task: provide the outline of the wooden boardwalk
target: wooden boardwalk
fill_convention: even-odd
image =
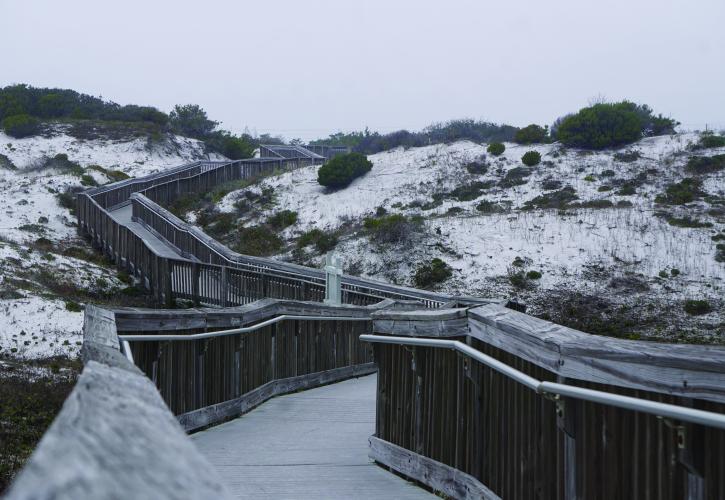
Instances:
[[[198,448],[214,465],[230,490],[237,498],[272,499],[350,499],[354,498],[387,499],[432,499],[437,497],[376,465],[368,457],[369,449],[368,438],[374,433],[376,374],[290,395],[274,398],[242,417],[191,436]]]

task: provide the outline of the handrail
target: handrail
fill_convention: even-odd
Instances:
[[[371,321],[370,317],[330,316],[289,315],[288,315],[284,314],[248,327],[195,334],[185,335],[118,335],[119,340],[126,342],[131,341],[162,341],[185,340],[197,340],[210,338],[251,332],[282,321],[291,320],[316,321]]]
[[[544,396],[549,395],[558,398],[562,396],[638,411],[666,418],[670,418],[717,428],[725,430],[725,415],[717,413],[606,392],[564,384],[538,380],[459,341],[434,339],[371,335],[361,335],[360,340],[364,342],[394,344],[453,349],[487,366]]]

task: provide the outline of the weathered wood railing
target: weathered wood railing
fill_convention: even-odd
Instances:
[[[376,435],[371,440],[371,456],[377,461],[456,498],[571,499],[655,498],[660,499],[725,499],[725,348],[716,346],[672,345],[592,336],[491,304],[477,308],[410,312],[382,311],[374,314],[374,336],[364,337],[375,344],[375,358],[379,367]],[[434,345],[442,339],[460,341],[461,350],[451,349],[450,342]]]
[[[151,381],[121,354],[113,320],[104,310],[87,306],[82,355],[85,366],[73,390],[65,402],[61,411],[41,440],[25,467],[16,478],[5,498],[9,500],[42,499],[74,500],[83,499],[140,498],[230,498],[215,468],[201,455],[167,407]]]
[[[194,430],[241,414],[274,395],[311,387],[373,372],[372,351],[369,345],[359,341],[360,335],[372,332],[371,313],[386,307],[406,307],[404,303],[386,301],[374,306],[332,306],[311,302],[300,302],[266,299],[242,307],[218,309],[156,310],[117,309],[110,312],[120,339],[130,343],[130,355],[136,364],[157,386],[163,398],[186,430]]]
[[[202,162],[170,170],[166,175],[157,174],[144,178],[124,181],[81,193],[78,197],[78,222],[80,231],[90,236],[95,243],[121,267],[141,279],[146,286],[154,292],[159,302],[172,303],[175,298],[189,299],[204,305],[233,306],[268,297],[318,301],[324,299],[324,275],[323,271],[267,259],[241,255],[233,252],[196,228],[185,223],[158,204],[171,203],[185,194],[203,192],[230,180],[253,177],[265,172],[309,164],[310,158],[280,160],[266,159],[243,160],[232,162]],[[377,302],[385,298],[422,300],[428,307],[437,307],[447,302],[486,303],[470,297],[456,297],[343,275],[342,282],[342,302],[363,305]],[[133,220],[165,240],[181,254],[179,258],[160,254],[109,213],[109,209],[131,203]]]

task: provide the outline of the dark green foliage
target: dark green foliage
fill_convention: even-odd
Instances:
[[[694,315],[701,315],[706,314],[712,311],[712,307],[707,300],[686,300],[683,305],[684,310],[687,314]]]
[[[725,169],[725,154],[713,155],[715,156],[706,157],[694,156],[689,159],[686,168],[690,172],[700,175],[717,172]]]
[[[601,192],[607,192],[612,190],[612,186],[607,185],[603,185],[598,187],[598,191]]]
[[[208,234],[216,238],[222,238],[227,236],[235,230],[237,226],[238,216],[233,213],[212,211],[211,213],[204,214],[200,214],[197,221],[204,229]],[[257,254],[248,254],[252,256]],[[204,217],[201,215],[207,215]]]
[[[53,247],[53,242],[49,239],[44,237],[40,237],[34,241],[34,246],[42,250],[47,251],[52,249]]]
[[[634,184],[630,183],[624,183],[616,193],[618,195],[624,196],[628,196],[636,194],[636,188]]]
[[[539,152],[532,150],[526,152],[521,158],[522,163],[526,165],[531,167],[539,164],[541,160],[541,156]]]
[[[518,130],[514,137],[514,142],[521,144],[532,144],[546,142],[548,138],[548,127],[542,127],[535,124],[531,124]]]
[[[417,226],[420,224],[420,220],[409,218],[400,214],[394,214],[376,218],[365,218],[363,225],[372,240],[381,243],[395,243],[404,242],[408,240]]]
[[[282,239],[268,227],[259,225],[261,226],[253,226],[240,229],[238,233],[238,240],[233,250],[245,255],[256,256],[267,256],[275,254],[281,250],[283,243]]]
[[[0,378],[0,446],[0,494],[6,491],[14,477],[22,468],[41,438],[60,410],[65,400],[73,388],[81,367],[80,361],[63,358],[52,358],[39,361],[25,361],[24,365],[33,365],[27,368],[41,368],[33,371],[31,376],[18,365],[11,361],[4,363]]]
[[[63,208],[69,209],[73,215],[75,211],[76,206],[75,195],[72,189],[67,189],[66,191],[56,194],[56,198],[59,205]]]
[[[152,107],[132,105],[121,106],[115,103],[67,89],[37,88],[22,84],[5,87],[0,90],[0,119],[13,115],[26,114],[43,119],[69,118],[74,119],[89,119],[110,121],[147,122],[165,126],[168,120],[168,115]]]
[[[169,115],[169,122],[173,130],[185,136],[201,138],[205,137],[213,131],[219,123],[208,118],[207,113],[199,105],[193,104],[186,105],[176,105]]]
[[[503,210],[501,206],[493,202],[487,200],[483,200],[476,205],[476,209],[480,212],[486,214],[496,213]]]
[[[597,149],[620,146],[634,142],[644,136],[659,135],[673,132],[677,122],[661,115],[654,116],[651,109],[645,105],[639,105],[626,101],[616,103],[601,103],[582,109],[577,113],[563,118],[556,128],[557,139],[567,146]]]
[[[592,208],[596,209],[609,208],[613,207],[614,205],[610,200],[604,199],[597,199],[593,200],[589,200],[582,202],[569,205],[572,208]]]
[[[660,204],[677,205],[681,205],[689,203],[699,198],[704,194],[701,190],[701,181],[694,178],[686,178],[677,183],[669,184],[666,188],[665,193],[655,197],[655,202]]]
[[[532,209],[536,208],[541,209],[564,209],[568,207],[571,202],[578,199],[576,192],[573,188],[567,186],[560,190],[548,193],[538,196],[524,203],[524,209]]]
[[[505,150],[505,146],[503,143],[497,142],[493,142],[489,144],[487,148],[487,152],[495,156],[498,156],[502,154]]]
[[[487,182],[474,182],[466,185],[458,186],[444,197],[448,197],[453,198],[459,201],[469,201],[474,200],[482,195],[483,191],[492,186]]]
[[[204,141],[206,146],[211,150],[219,153],[233,160],[248,158],[252,157],[255,147],[254,143],[249,136],[244,135],[240,136],[236,136],[227,131],[215,131],[203,137],[198,137]]]
[[[531,270],[526,273],[526,278],[532,280],[537,280],[541,278],[542,277],[542,273],[538,271],[532,270]]]
[[[279,230],[283,229],[295,224],[298,220],[298,216],[297,212],[288,210],[282,210],[277,212],[271,216],[267,220],[267,224],[276,229]]]
[[[676,268],[672,268],[674,269],[671,269],[670,273],[672,277],[676,277],[676,276],[680,275],[680,270]]]
[[[327,232],[316,228],[303,233],[297,241],[298,248],[303,248],[309,245],[313,244],[319,253],[326,253],[335,248],[338,241],[337,235],[332,232]]]
[[[681,218],[673,217],[667,217],[667,222],[671,225],[676,227],[691,228],[706,228],[714,226],[711,222],[701,221],[692,218],[688,216],[685,216]]]
[[[715,260],[718,262],[725,262],[725,244],[718,244],[716,245],[716,249]]]
[[[532,174],[532,170],[527,167],[515,167],[507,172],[506,176],[500,181],[499,186],[503,188],[509,188],[514,186],[526,184],[527,180],[526,178]]]
[[[76,302],[74,301],[65,301],[65,309],[71,312],[81,312],[82,310],[82,306]]]
[[[555,190],[560,189],[563,185],[561,181],[555,179],[549,178],[547,179],[546,179],[542,182],[541,186],[543,190]]]
[[[21,138],[35,135],[40,132],[40,121],[37,119],[27,114],[6,116],[2,121],[2,127],[7,135],[16,138]]]
[[[509,282],[516,288],[520,288],[522,289],[530,287],[530,282],[527,277],[527,273],[523,271],[517,271],[509,268],[508,276]]]
[[[466,165],[466,170],[470,173],[476,175],[482,175],[488,172],[488,165],[483,161],[478,161],[476,162],[472,162]]]
[[[725,136],[715,135],[711,133],[707,133],[702,135],[700,139],[699,146],[703,148],[714,148],[725,147]]]
[[[14,164],[6,155],[0,154],[0,169],[15,170],[17,170],[17,168]]]
[[[86,168],[89,170],[94,170],[99,172],[103,174],[108,178],[111,183],[129,179],[130,177],[129,175],[119,170],[107,169],[102,167],[98,165],[91,165]]]
[[[94,179],[92,175],[88,174],[83,174],[81,177],[81,185],[89,187],[98,186],[98,182]]]
[[[348,153],[350,154],[338,155],[321,166],[318,171],[318,183],[329,188],[343,188],[349,185],[355,179],[369,172],[372,168],[372,164],[365,155],[358,153]]]
[[[630,163],[635,161],[641,158],[641,153],[636,150],[629,150],[622,152],[616,152],[613,156],[614,160],[626,163]]]
[[[426,289],[432,289],[437,285],[443,282],[452,276],[452,268],[445,262],[438,258],[434,258],[428,263],[419,264],[413,276],[413,282],[417,288]]]

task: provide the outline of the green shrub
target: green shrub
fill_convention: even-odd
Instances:
[[[518,130],[514,137],[514,142],[521,144],[528,144],[541,143],[546,141],[548,134],[548,127],[542,127],[535,124],[531,124]]]
[[[267,219],[267,223],[274,228],[280,230],[288,227],[295,224],[298,220],[298,216],[297,212],[289,210],[282,210],[277,212],[271,216]]]
[[[482,175],[488,172],[488,166],[485,162],[479,161],[481,162],[472,162],[466,165],[466,170],[471,174],[478,175]]]
[[[17,170],[17,168],[14,164],[6,155],[2,154],[0,154],[0,169],[15,170]]]
[[[487,200],[483,200],[476,205],[477,211],[486,214],[496,213],[502,211],[502,207],[498,204]]]
[[[482,195],[483,191],[491,187],[491,184],[487,182],[475,182],[456,187],[454,190],[447,194],[447,197],[453,198],[459,201],[470,201],[474,200]]]
[[[538,271],[532,270],[531,270],[526,273],[526,278],[532,280],[537,280],[541,278],[542,277],[542,273]]]
[[[393,214],[377,218],[366,218],[363,223],[364,227],[372,240],[381,243],[395,243],[407,241],[411,235],[419,221],[400,214]]]
[[[434,258],[429,263],[421,264],[418,266],[413,276],[413,282],[417,288],[427,289],[431,289],[435,286],[443,282],[452,276],[452,268],[445,262],[438,258]]]
[[[532,174],[532,170],[527,167],[515,167],[507,172],[504,178],[499,182],[499,186],[503,188],[507,188],[519,185],[527,184],[527,178]]]
[[[80,304],[74,301],[65,301],[65,309],[71,312],[81,312],[82,308]]]
[[[98,184],[96,180],[89,174],[83,174],[81,177],[81,185],[90,187],[97,186],[98,186]]]
[[[670,273],[672,277],[675,277],[681,274],[680,270],[676,268],[672,268],[674,269],[671,269]]]
[[[584,177],[584,180],[588,182],[593,182],[597,179],[592,175],[591,174]]]
[[[499,142],[493,142],[489,144],[487,148],[487,152],[495,156],[498,156],[502,154],[505,150],[506,149],[504,144]]]
[[[725,147],[725,136],[721,136],[715,135],[711,133],[707,133],[702,135],[700,139],[699,146],[703,148],[714,148]]]
[[[266,226],[251,226],[239,230],[238,241],[234,249],[238,252],[242,254],[254,256],[268,256],[278,252],[283,247],[283,240]]]
[[[616,193],[617,195],[626,196],[630,196],[636,194],[636,188],[633,184],[629,183],[625,183],[627,184],[622,185],[618,191]]]
[[[681,205],[689,203],[699,198],[704,194],[701,190],[701,183],[698,179],[692,178],[686,178],[677,183],[669,184],[666,188],[665,193],[655,197],[655,202],[660,204],[675,205]]]
[[[26,114],[19,114],[4,118],[2,122],[2,127],[7,135],[16,138],[22,138],[38,134],[40,130],[40,123],[38,119]]]
[[[364,175],[372,169],[372,164],[365,155],[358,153],[348,153],[350,154],[339,155],[328,161],[319,168],[318,173],[318,183],[329,188],[343,188],[349,185],[355,179]]]
[[[541,160],[541,156],[539,152],[532,150],[526,152],[521,158],[522,163],[530,167],[534,166],[539,164]]]
[[[528,210],[536,208],[543,209],[549,209],[553,208],[561,210],[567,208],[572,201],[578,199],[576,192],[573,188],[568,186],[556,191],[555,191],[538,196],[531,200],[525,202],[523,208]]]
[[[309,245],[313,244],[319,253],[326,253],[335,248],[338,242],[338,236],[333,232],[327,232],[316,228],[303,233],[297,241],[297,245],[299,248],[303,248]]]
[[[684,310],[687,314],[694,315],[701,315],[706,314],[712,311],[712,307],[707,300],[686,300],[683,306]]]
[[[708,228],[713,226],[713,224],[709,222],[705,221],[704,222],[687,216],[680,218],[670,216],[666,219],[669,224],[676,227],[691,228]]]
[[[689,159],[686,168],[690,172],[700,175],[717,172],[725,169],[725,153],[708,157],[704,157],[694,156]]]
[[[581,109],[578,113],[565,117],[557,127],[557,139],[567,146],[585,148],[600,149],[628,144],[636,141],[642,137],[644,124],[633,103],[625,101],[618,103],[602,103]]]
[[[641,157],[641,153],[636,150],[630,150],[622,152],[616,152],[612,157],[617,161],[628,163],[634,162]]]

